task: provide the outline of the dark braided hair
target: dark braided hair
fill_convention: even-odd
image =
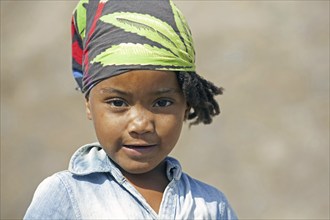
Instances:
[[[220,114],[220,108],[218,102],[214,98],[215,95],[223,94],[223,88],[215,86],[212,82],[206,80],[194,72],[177,72],[177,78],[180,86],[186,99],[190,111],[186,117],[187,121],[188,120],[196,119],[189,124],[191,125],[196,125],[200,123],[209,124],[212,122],[212,117]]]

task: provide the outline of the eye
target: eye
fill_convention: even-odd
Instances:
[[[112,100],[108,100],[107,103],[112,107],[118,107],[116,108],[123,107],[127,107],[128,105],[125,101],[118,99],[110,99]]]
[[[166,107],[171,105],[174,103],[172,101],[165,99],[160,99],[162,100],[158,100],[154,105],[156,107]]]

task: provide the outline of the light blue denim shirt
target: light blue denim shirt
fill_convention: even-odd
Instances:
[[[63,171],[55,174],[45,179],[38,187],[35,193],[32,201],[23,219],[237,219],[235,214],[224,195],[220,191],[213,187],[192,178],[183,172],[178,161],[170,157],[166,158],[167,164],[167,176],[170,181],[163,194],[163,197],[158,214],[154,211],[142,196],[125,178],[98,143],[94,143],[83,146],[75,152],[71,159],[68,171]]]

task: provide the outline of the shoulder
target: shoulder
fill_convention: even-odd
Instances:
[[[214,200],[221,201],[227,201],[225,196],[220,190],[215,187],[211,185],[196,179],[192,177],[185,173],[182,174],[182,179],[189,187],[192,193],[193,193],[197,196],[203,196],[203,197],[207,196],[214,199]]]
[[[35,192],[34,197],[40,197],[46,194],[50,194],[51,195],[60,193],[63,194],[67,193],[66,184],[67,186],[65,179],[69,179],[71,175],[70,172],[66,171],[63,171],[56,173],[51,176],[48,177],[41,182],[37,188]]]
[[[72,175],[67,171],[63,171],[50,176],[45,179],[40,183],[35,192],[31,203],[23,219],[38,219],[71,218],[75,218],[79,216],[78,210],[75,207],[73,199],[74,199],[70,193],[70,189],[67,184]]]
[[[226,198],[222,192],[216,188],[208,184],[191,177],[191,176],[186,173],[182,171],[182,168],[179,161],[174,158],[170,157],[167,157],[167,175],[171,181],[171,179],[173,179],[177,180],[179,184],[179,189],[184,191],[187,193],[191,193],[197,198],[209,198],[213,200],[211,201],[227,201]]]
[[[191,194],[192,199],[201,206],[205,206],[211,212],[216,213],[217,218],[224,219],[237,219],[237,217],[231,206],[228,201],[224,193],[215,187],[213,186],[191,177],[187,173],[182,173],[181,181],[183,185],[180,185],[185,189],[186,193]]]
[[[109,191],[113,192],[117,189],[111,184],[105,184],[103,183],[111,177],[105,173],[92,173],[84,175],[77,175],[69,171],[61,171],[45,179],[40,183],[35,192],[31,203],[23,219],[79,219],[86,216],[87,207],[95,202],[104,200],[104,194],[109,194]]]
[[[66,171],[61,171],[54,174],[48,177],[41,182],[38,186],[34,194],[33,199],[39,199],[45,197],[47,198],[47,200],[53,199],[53,201],[58,201],[65,197],[71,204],[75,204],[77,202],[75,198],[81,192],[85,190],[99,186],[107,179],[111,177],[105,173],[97,172],[84,175],[78,175],[71,172],[72,171],[64,170]]]

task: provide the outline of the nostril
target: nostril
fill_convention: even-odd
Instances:
[[[149,133],[154,131],[154,124],[152,119],[151,121],[150,117],[142,116],[141,116],[133,119],[130,123],[128,127],[129,132],[132,133],[140,134]]]
[[[148,110],[145,106],[139,104],[132,106],[129,113],[130,113],[128,117],[129,117],[128,131],[131,133],[142,134],[152,132],[154,132],[155,129],[154,124],[154,117],[153,113]]]

